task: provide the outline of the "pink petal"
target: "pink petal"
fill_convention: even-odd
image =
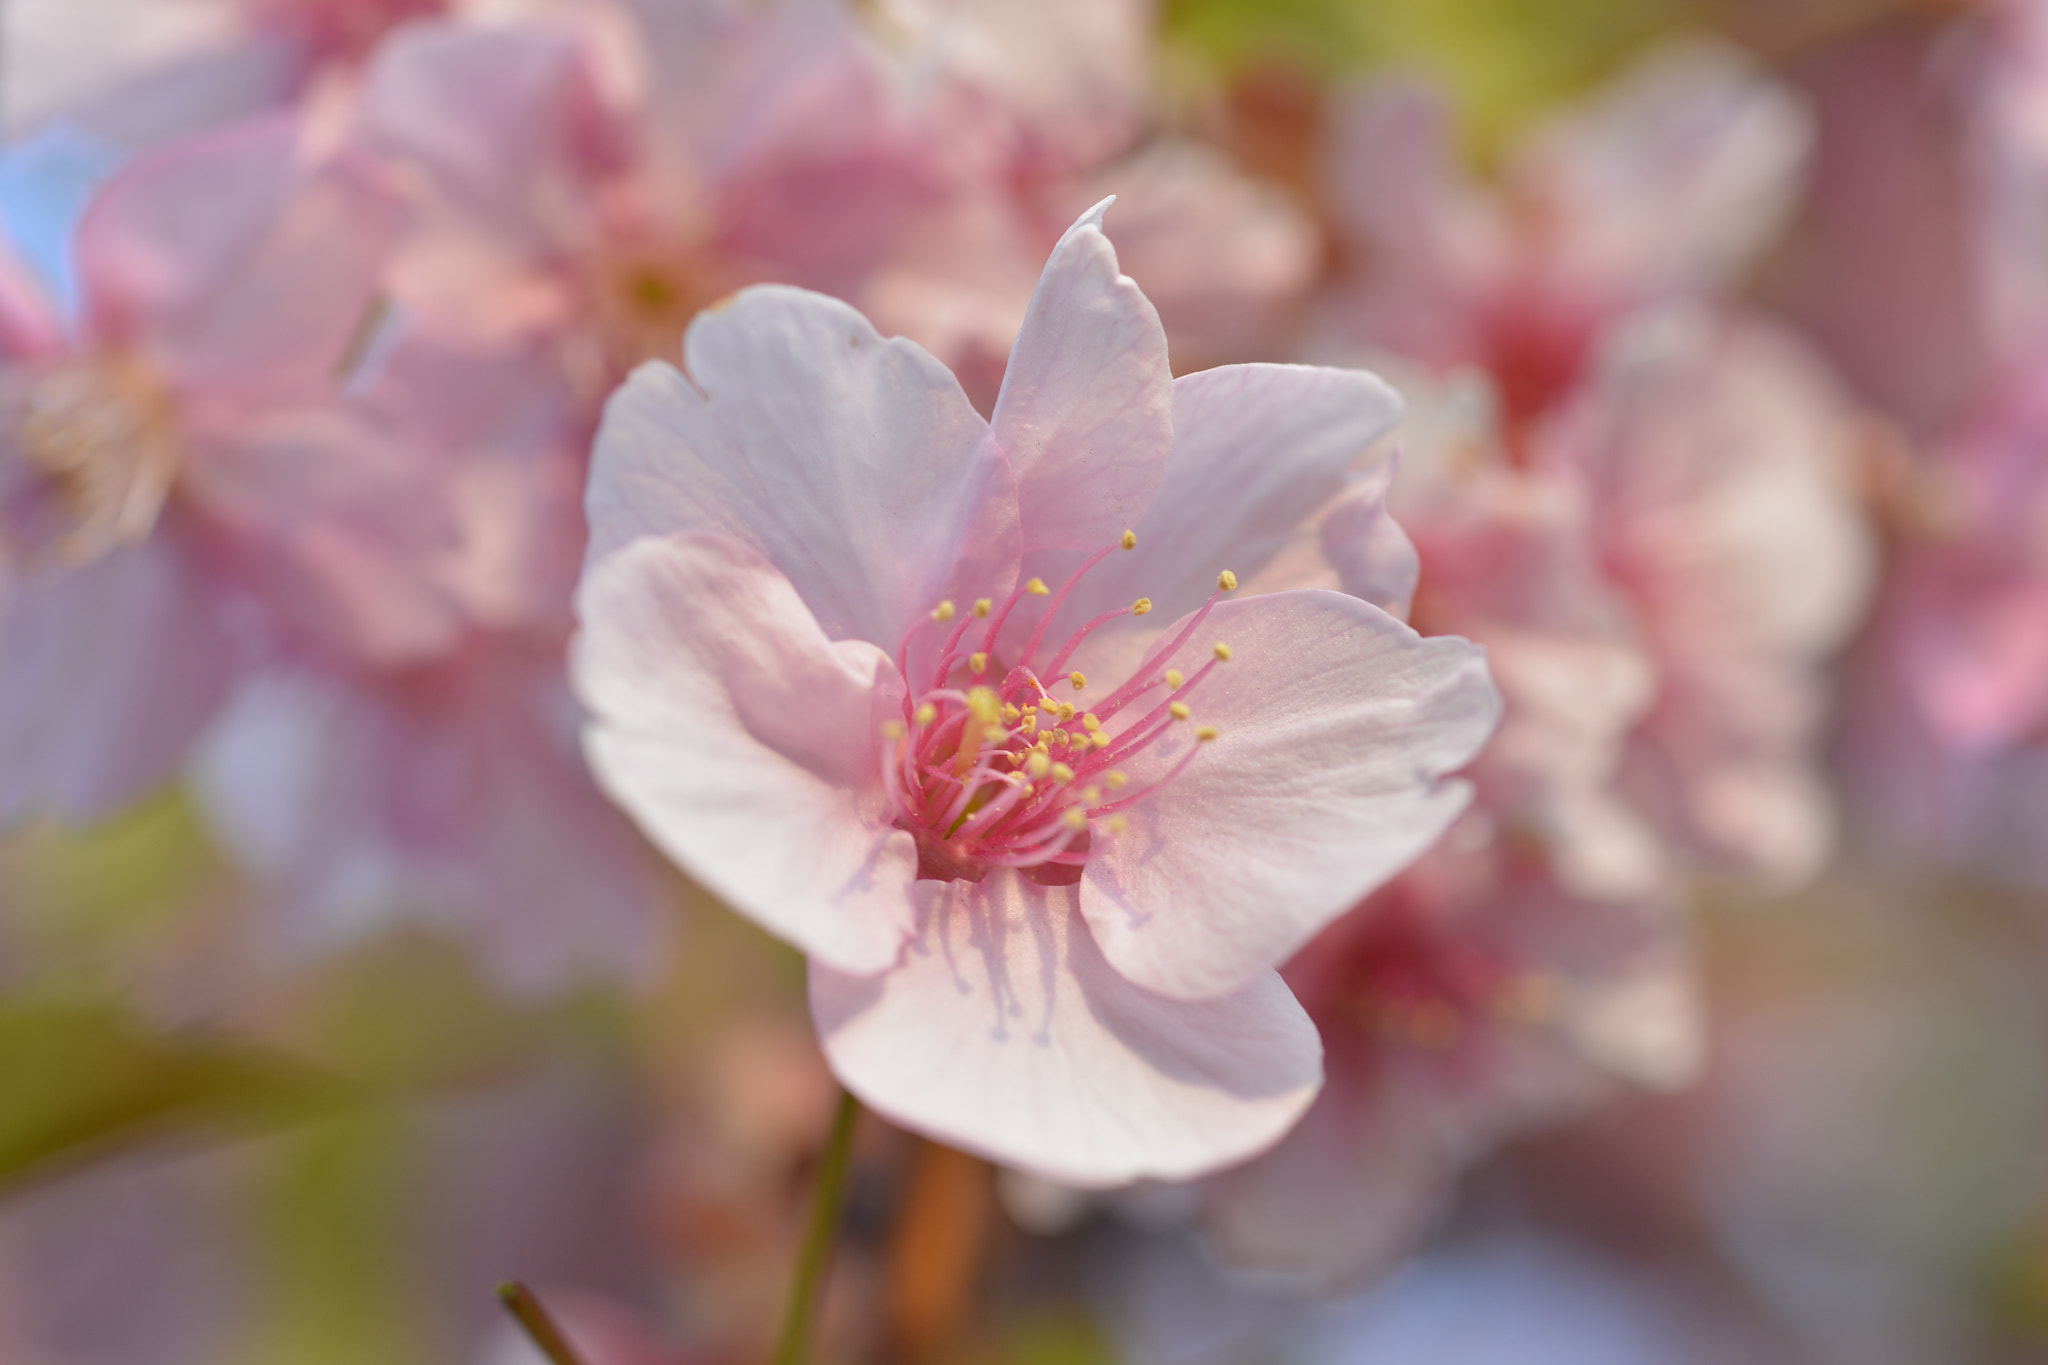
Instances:
[[[554,992],[588,979],[645,977],[659,947],[651,857],[593,783],[576,747],[573,707],[555,650],[514,645],[455,658],[434,668],[366,681],[329,673],[267,673],[241,689],[205,745],[198,788],[217,837],[260,878],[259,886],[277,901],[268,923],[287,955],[302,956],[345,948],[407,916],[461,936],[505,988],[525,993]]]
[[[442,580],[442,564],[453,555],[459,531],[445,479],[433,452],[362,405],[338,402],[244,416],[222,430],[195,433],[187,487],[209,519],[215,556],[276,609],[290,631],[340,656],[389,666],[429,657],[449,645],[463,625],[460,599]]]
[[[729,303],[697,315],[685,339],[688,377],[659,362],[642,366],[611,400],[597,443],[588,495],[592,564],[636,537],[712,528],[752,546],[786,576],[830,639],[866,639],[893,652],[906,629],[947,596],[1000,596],[1015,574],[1015,507],[1007,468],[950,372],[914,343],[882,339],[859,313],[836,300],[782,286],[744,290]]]
[[[383,46],[367,77],[360,123],[367,143],[427,174],[430,208],[448,214],[498,248],[533,258],[551,256],[593,231],[602,181],[623,163],[625,130],[599,94],[588,47],[571,29],[538,24],[487,28],[450,22],[410,26]]]
[[[14,579],[0,592],[0,820],[45,811],[76,824],[104,818],[169,779],[223,699],[232,673],[231,651],[198,574],[168,527],[137,548],[115,552],[82,569]]]
[[[0,360],[25,361],[61,354],[65,345],[60,324],[32,270],[19,257],[4,237],[0,237]]]
[[[1141,518],[1165,474],[1172,441],[1172,393],[1165,335],[1155,311],[1133,281],[1119,273],[1115,251],[1100,228],[1108,199],[1081,217],[1060,239],[1045,267],[1012,350],[991,425],[1016,474],[1023,547],[1091,550],[1109,543]]]
[[[371,306],[383,251],[395,225],[389,202],[353,160],[313,166],[300,151],[297,121],[283,116],[268,116],[158,146],[135,157],[108,183],[79,228],[78,260],[91,331],[104,342],[136,345],[179,386],[241,396],[328,392]]]
[[[1164,481],[1136,527],[1137,548],[1110,556],[1080,582],[1048,637],[1054,639],[1100,614],[1148,596],[1154,603],[1153,621],[1173,620],[1207,601],[1220,571],[1230,568],[1246,581],[1289,549],[1314,546],[1314,514],[1345,488],[1346,473],[1401,417],[1401,399],[1387,384],[1365,370],[1260,364],[1221,367],[1173,381],[1173,448]],[[1035,556],[1028,567],[1055,585],[1069,572],[1076,557],[1065,552]]]
[[[1391,459],[1377,471],[1359,478],[1327,509],[1320,524],[1321,553],[1337,571],[1342,590],[1383,609],[1396,618],[1406,620],[1419,579],[1421,559],[1413,542],[1388,512],[1385,501],[1399,462]]]
[[[1129,984],[1104,960],[1076,913],[1070,889],[1038,887],[1004,870],[978,885],[920,882],[926,909],[918,936],[899,967],[875,977],[850,976],[814,961],[811,978],[812,1009],[828,1059],[842,1083],[882,1115],[943,1141],[1066,1184],[1113,1186],[1143,1177],[1187,1178],[1249,1155],[1274,1142],[1302,1113],[1321,1084],[1320,1047],[1312,1024],[1275,973],[1253,974],[1238,992],[1199,1004],[1171,1001]]]
[[[636,541],[587,572],[578,602],[582,628],[572,660],[577,688],[595,716],[586,732],[586,751],[602,785],[659,847],[714,894],[812,955],[848,971],[873,972],[890,967],[911,927],[916,857],[911,837],[892,828],[878,748],[882,708],[900,697],[893,667],[879,650],[863,641],[829,642],[788,580],[744,544],[711,533]]]
[[[1734,48],[1698,41],[1672,45],[1644,61],[1591,104],[1544,130],[1518,158],[1510,173],[1515,186],[1561,219],[1557,237],[1582,277],[1626,298],[1642,299],[1723,286],[1782,224],[1795,199],[1814,130],[1807,110]]]
[[[1315,933],[1423,851],[1463,809],[1470,794],[1465,784],[1441,779],[1471,760],[1499,720],[1500,703],[1479,648],[1451,636],[1425,640],[1378,609],[1339,593],[1305,589],[1223,603],[1172,662],[1188,675],[1208,660],[1213,641],[1229,643],[1234,657],[1185,695],[1196,723],[1218,726],[1222,735],[1154,797],[1128,810],[1129,831],[1098,842],[1081,881],[1081,908],[1111,964],[1144,988],[1186,1000],[1230,993],[1290,956]],[[1196,741],[1182,728],[1128,764],[1133,791],[1157,779]]]

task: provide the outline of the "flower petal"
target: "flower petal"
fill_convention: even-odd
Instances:
[[[230,648],[194,567],[167,526],[142,545],[110,554],[88,566],[8,582],[0,602],[0,819],[11,820],[42,810],[79,824],[106,817],[170,778],[226,694],[232,669]]]
[[[787,579],[745,545],[714,534],[642,539],[589,570],[578,598],[582,629],[574,649],[572,675],[594,718],[586,729],[585,749],[602,787],[632,815],[652,841],[718,897],[809,953],[848,971],[875,972],[892,965],[911,926],[916,857],[911,836],[892,829],[877,748],[881,707],[900,697],[892,665],[872,644],[828,641]]]
[[[450,22],[412,25],[382,47],[366,78],[360,127],[370,145],[427,173],[433,190],[432,206],[501,249],[531,257],[548,257],[588,230],[597,210],[603,177],[621,162],[624,132],[602,101],[588,48],[570,28],[539,24],[489,28]]]
[[[1055,640],[1101,613],[1149,596],[1158,621],[1172,620],[1200,606],[1212,594],[1219,571],[1230,568],[1245,580],[1292,548],[1315,550],[1315,513],[1345,489],[1346,474],[1401,417],[1401,399],[1386,383],[1365,370],[1274,364],[1225,366],[1182,377],[1172,384],[1173,446],[1164,481],[1136,527],[1136,550],[1108,557],[1078,584],[1048,636]],[[1071,552],[1034,556],[1029,568],[1056,585],[1078,560]]]
[[[263,923],[284,953],[297,956],[336,950],[411,914],[465,939],[503,987],[523,993],[552,993],[591,979],[646,978],[657,960],[660,937],[650,857],[616,809],[596,788],[576,748],[573,708],[554,651],[492,643],[394,683],[319,671],[266,672],[240,688],[202,749],[197,787],[215,834],[278,901]]]
[[[1126,833],[1098,843],[1081,881],[1081,908],[1110,962],[1136,984],[1180,999],[1201,999],[1233,991],[1287,958],[1315,933],[1424,850],[1463,808],[1470,794],[1464,784],[1440,779],[1469,762],[1496,726],[1501,706],[1479,648],[1457,638],[1424,639],[1377,608],[1337,592],[1302,590],[1222,603],[1173,662],[1191,676],[1217,640],[1231,644],[1234,658],[1184,694],[1198,722],[1218,726],[1222,736],[1155,796],[1130,808]],[[1195,739],[1169,736],[1127,764],[1134,792],[1159,779]]]
[[[1015,505],[1008,469],[950,372],[913,342],[882,339],[859,313],[837,300],[782,286],[745,289],[727,305],[697,315],[685,340],[688,378],[664,364],[643,365],[609,403],[596,448],[588,495],[592,564],[635,537],[714,528],[751,546],[786,576],[830,639],[865,639],[893,651],[907,628],[953,588],[957,567],[967,597],[1006,593],[1015,572]],[[975,562],[959,567],[970,546]]]
[[[828,1060],[847,1088],[888,1118],[998,1161],[1068,1184],[1107,1187],[1143,1177],[1187,1178],[1250,1155],[1275,1141],[1308,1106],[1321,1082],[1320,1045],[1312,1024],[1275,973],[1255,975],[1236,993],[1196,1004],[1168,1000],[1131,985],[1105,962],[1076,912],[1070,889],[1039,887],[1008,871],[996,871],[983,884],[920,882],[925,912],[918,937],[900,965],[879,977],[852,977],[813,962],[811,1005]]]
[[[1013,348],[992,420],[995,436],[1016,472],[1024,550],[1059,548],[1091,550],[1109,543],[1139,521],[1165,474],[1172,441],[1172,386],[1164,332],[1155,310],[1133,281],[1119,272],[1116,253],[1100,227],[1108,199],[1084,214],[1062,237],[1045,266]]]
[[[295,119],[268,115],[145,150],[116,173],[79,225],[78,262],[91,331],[103,341],[138,345],[177,384],[271,398],[291,392],[327,393],[372,305],[383,250],[396,226],[391,203],[372,183],[361,162],[345,158],[319,166],[305,159]]]

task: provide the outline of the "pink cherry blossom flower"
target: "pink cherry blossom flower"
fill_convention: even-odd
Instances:
[[[682,373],[646,365],[609,406],[588,492],[592,532],[573,675],[594,716],[585,743],[602,785],[703,885],[810,955],[813,1014],[834,1073],[893,1120],[1031,1171],[1087,1186],[1196,1173],[1270,1145],[1301,1113],[1320,1083],[1316,1033],[1273,967],[1442,832],[1467,795],[1443,776],[1465,763],[1491,728],[1498,705],[1478,651],[1459,640],[1424,641],[1377,607],[1328,589],[1233,597],[1235,558],[1251,578],[1396,414],[1392,392],[1363,372],[1251,365],[1171,379],[1157,316],[1116,265],[1095,209],[1056,246],[1016,343],[992,423],[978,418],[950,374],[913,343],[884,340],[847,306],[786,288],[757,288],[692,323]]]
[[[275,668],[256,675],[238,690],[202,754],[198,787],[215,832],[271,898],[263,936],[279,957],[299,960],[349,948],[401,922],[426,926],[465,944],[498,984],[520,994],[555,992],[587,980],[642,979],[659,958],[651,863],[627,826],[591,783],[574,746],[580,714],[567,690],[559,639],[481,633],[445,657],[407,669],[354,675],[329,669]]]
[[[1608,337],[1587,387],[1547,433],[1536,456],[1584,485],[1603,571],[1626,601],[1656,668],[1655,702],[1631,734],[1627,788],[1637,805],[1691,857],[1783,887],[1805,882],[1820,871],[1833,848],[1834,804],[1821,770],[1819,747],[1833,694],[1827,665],[1862,622],[1875,580],[1875,540],[1853,489],[1856,418],[1818,358],[1782,328],[1680,307],[1646,315]]]
[[[1510,440],[1571,390],[1589,359],[1594,340],[1609,321],[1646,304],[1718,292],[1751,257],[1788,208],[1809,135],[1803,109],[1729,50],[1689,44],[1654,54],[1594,101],[1540,128],[1512,151],[1497,195],[1470,183],[1456,168],[1446,110],[1432,89],[1393,83],[1364,91],[1339,118],[1332,164],[1332,197],[1351,238],[1372,265],[1355,298],[1333,325],[1352,340],[1385,346],[1436,367],[1479,363],[1495,376]]]
[[[567,689],[566,652],[583,538],[578,404],[545,355],[454,351],[413,333],[383,346],[364,396],[390,417],[393,438],[439,463],[437,493],[455,532],[441,553],[417,566],[451,601],[457,628],[430,656],[392,660],[340,660],[280,644],[250,665],[200,753],[198,793],[217,839],[249,872],[266,901],[261,933],[277,956],[298,960],[348,946],[401,922],[423,925],[463,941],[499,985],[522,995],[558,991],[591,979],[640,979],[658,959],[652,860],[621,815],[596,789],[577,749],[580,713]]]
[[[1501,729],[1469,769],[1477,803],[1423,859],[1318,937],[1284,971],[1325,1040],[1326,1087],[1301,1124],[1270,1152],[1213,1178],[1201,1190],[1201,1226],[1221,1256],[1324,1293],[1356,1286],[1388,1270],[1432,1225],[1464,1164],[1512,1135],[1566,1118],[1622,1083],[1669,1085],[1689,1076],[1697,1049],[1685,928],[1673,859],[1621,789],[1628,739],[1654,701],[1655,661],[1597,554],[1593,503],[1562,470],[1516,466],[1503,448],[1483,383],[1403,381],[1412,403],[1392,505],[1420,563],[1411,617],[1424,632],[1456,632],[1483,642],[1506,705]],[[1362,560],[1346,587],[1369,596],[1398,599],[1416,568],[1383,558],[1379,569]]]
[[[853,298],[883,328],[897,330],[948,360],[980,410],[987,412],[1045,255],[1079,210],[1114,190],[1121,208],[1110,232],[1122,263],[1156,306],[1182,371],[1269,354],[1320,269],[1320,243],[1310,217],[1280,188],[1254,179],[1211,146],[1148,126],[1154,21],[1153,6],[1131,0],[1063,0],[1026,9],[982,0],[895,0],[887,9],[899,62],[921,94],[916,103],[922,137],[962,171],[945,182],[948,193],[909,216],[904,243]]]
[[[901,218],[940,173],[909,126],[877,54],[850,15],[831,3],[738,6],[695,0],[489,25],[452,21],[414,26],[391,40],[368,70],[358,121],[362,141],[395,162],[410,188],[411,225],[397,265],[397,291],[429,328],[483,342],[548,338],[592,405],[642,358],[671,355],[694,311],[745,283],[771,278],[847,294],[896,239]]]
[[[455,626],[455,601],[434,570],[451,533],[433,462],[393,436],[386,413],[341,391],[371,302],[390,219],[387,202],[359,162],[307,152],[292,121],[280,116],[168,143],[133,160],[105,187],[78,231],[83,313],[73,328],[21,308],[22,291],[9,290],[13,356],[4,373],[8,417],[0,444],[0,535],[6,562],[0,629],[0,814],[45,808],[71,819],[96,818],[161,780],[187,749],[230,685],[239,640],[288,637],[291,647],[342,660],[402,662],[442,648]]]
[[[1327,931],[1286,968],[1286,979],[1316,1021],[1325,1045],[1326,1086],[1305,1118],[1271,1152],[1211,1179],[1202,1191],[1201,1226],[1222,1257],[1324,1293],[1359,1287],[1393,1268],[1434,1225],[1465,1164],[1511,1137],[1576,1115],[1623,1083],[1667,1088],[1688,1081],[1698,1067],[1700,1022],[1682,916],[1668,899],[1598,900],[1562,891],[1538,850],[1497,837],[1489,814],[1476,811],[1419,865]]]

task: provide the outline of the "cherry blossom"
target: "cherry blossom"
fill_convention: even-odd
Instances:
[[[94,201],[77,232],[82,311],[74,321],[38,309],[18,273],[9,293],[4,488],[5,585],[0,626],[0,812],[46,809],[71,819],[98,818],[162,780],[183,756],[230,686],[238,653],[256,637],[331,658],[381,663],[417,659],[446,645],[456,625],[456,602],[435,568],[453,534],[435,460],[393,434],[389,413],[344,391],[371,306],[391,219],[388,201],[360,161],[307,151],[292,119],[269,117],[166,144],[129,161]]]
[[[884,340],[849,307],[787,288],[754,288],[691,325],[683,372],[646,365],[610,404],[589,487],[591,530],[573,675],[594,716],[585,744],[601,782],[664,850],[710,890],[808,953],[814,1017],[834,1072],[862,1099],[899,1122],[1035,1172],[1089,1186],[1195,1173],[1270,1145],[1314,1097],[1321,1073],[1314,1029],[1273,968],[1433,840],[1466,802],[1455,772],[1491,730],[1498,704],[1478,651],[1460,640],[1425,641],[1376,606],[1327,588],[1238,596],[1316,503],[1396,415],[1392,391],[1364,372],[1252,365],[1171,379],[1157,316],[1117,266],[1099,225],[1104,204],[1083,217],[1055,248],[1013,352],[992,422],[978,418],[947,371],[913,343]]]

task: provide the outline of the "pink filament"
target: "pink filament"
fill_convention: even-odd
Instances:
[[[1076,865],[1087,861],[1089,822],[1130,809],[1155,795],[1187,769],[1202,745],[1191,744],[1164,776],[1114,800],[1099,790],[1091,801],[1085,793],[1106,781],[1110,769],[1147,749],[1175,727],[1174,701],[1194,691],[1221,661],[1206,662],[1164,700],[1102,747],[1094,746],[1077,709],[1068,742],[1033,747],[1057,730],[1058,707],[1032,664],[1050,624],[1083,576],[1117,548],[1114,544],[1086,559],[1051,598],[1017,661],[990,690],[1002,707],[1040,707],[1032,734],[1018,721],[992,722],[977,714],[967,690],[947,684],[974,616],[970,614],[950,631],[934,665],[929,688],[904,702],[905,728],[885,759],[885,785],[902,827],[944,850],[942,862],[950,867]],[[1166,683],[1163,664],[1192,638],[1223,594],[1220,589],[1172,638],[1150,651],[1136,672],[1092,711],[1100,722]],[[1057,649],[1045,672],[1056,679],[1089,634],[1132,609],[1127,607],[1102,614],[1079,628]],[[1031,588],[1020,586],[990,617],[977,654],[990,656],[1006,621]],[[955,772],[971,727],[987,725],[1001,733],[982,739],[965,771]],[[1028,770],[1035,752],[1046,755],[1047,770],[1034,779]],[[1061,781],[1050,770],[1062,762],[1073,772]],[[898,652],[899,662],[909,659],[909,634]],[[984,663],[972,680],[979,685],[991,665]],[[928,706],[931,717],[920,725],[917,714]]]

